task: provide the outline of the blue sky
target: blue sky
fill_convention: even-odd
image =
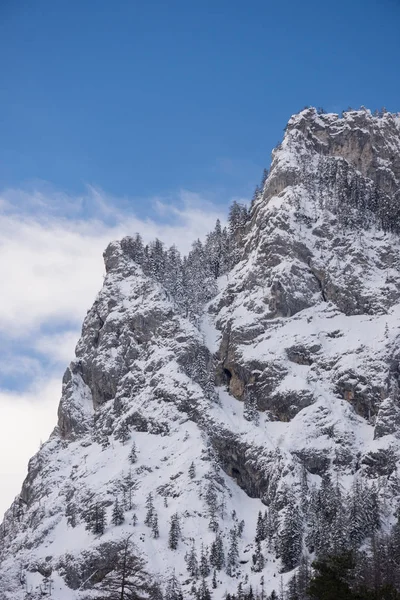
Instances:
[[[0,187],[30,185],[40,179],[77,194],[87,183],[98,186],[117,196],[135,197],[135,210],[145,214],[148,205],[139,199],[183,188],[208,191],[216,201],[225,201],[227,195],[251,193],[290,115],[310,103],[334,112],[362,105],[399,111],[400,0],[341,0],[331,3],[284,0],[279,2],[222,0],[183,1],[85,0],[2,0],[0,32],[1,79],[0,84]]]
[[[62,373],[72,356],[83,318],[103,280],[102,251],[110,240],[139,230],[147,241],[156,236],[186,251],[194,238],[203,236],[226,211],[231,199],[249,199],[291,114],[310,104],[336,112],[361,105],[400,112],[400,0],[338,0],[334,3],[285,1],[275,2],[222,0],[176,1],[0,0],[0,279],[3,283],[0,298],[0,419],[8,425],[0,440],[1,512],[19,490],[29,457],[54,426]]]

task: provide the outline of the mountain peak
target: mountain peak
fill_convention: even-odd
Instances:
[[[57,428],[30,463],[28,475],[1,528],[0,599],[36,598],[52,589],[56,598],[74,600],[104,597],[121,575],[121,553],[140,569],[141,581],[149,597],[175,599],[212,590],[215,600],[242,588],[272,592],[280,572],[284,586],[311,558],[341,549],[366,547],[391,530],[394,518],[391,508],[399,503],[400,413],[398,403],[400,379],[398,344],[400,337],[399,116],[371,114],[369,110],[347,111],[340,117],[310,108],[290,118],[282,143],[274,150],[271,168],[249,209],[236,203],[231,209],[227,229],[218,224],[203,242],[196,241],[187,257],[182,258],[174,246],[166,249],[159,239],[145,246],[139,234],[110,243],[104,253],[106,274],[102,288],[85,319],[75,356],[64,376]]]

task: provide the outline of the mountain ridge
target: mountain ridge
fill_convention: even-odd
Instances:
[[[313,558],[348,544],[327,532],[341,527],[356,550],[378,530],[390,532],[400,497],[399,438],[400,240],[400,116],[387,113],[374,117],[367,109],[345,112],[342,117],[307,109],[290,118],[282,143],[275,149],[269,174],[255,193],[250,210],[235,203],[231,209],[228,229],[219,225],[182,260],[174,247],[166,251],[158,240],[145,248],[138,236],[111,243],[104,253],[106,275],[103,287],[86,317],[74,359],[65,373],[56,429],[31,462],[22,490],[5,517],[1,530],[0,599],[37,598],[51,584],[61,600],[100,598],[108,577],[118,569],[113,564],[99,582],[93,574],[110,546],[131,536],[135,550],[158,587],[151,598],[164,591],[168,600],[178,597],[180,585],[185,596],[206,594],[207,585],[216,599],[235,592],[239,584],[269,593],[286,583]],[[104,532],[94,534],[89,507],[98,507],[107,522]],[[321,515],[317,498],[323,493],[336,508],[328,515]],[[118,525],[111,524],[116,502],[122,504],[126,519]],[[192,565],[203,557],[203,573]],[[343,504],[356,505],[361,505],[350,514]],[[171,530],[176,534],[176,548],[171,547]],[[137,461],[129,459],[133,442]],[[265,526],[260,526],[259,514],[265,514]]]

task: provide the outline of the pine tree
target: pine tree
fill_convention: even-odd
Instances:
[[[200,586],[199,593],[199,600],[211,600],[212,598],[211,594],[208,588],[204,578],[203,578]]]
[[[252,567],[252,571],[257,572],[261,572],[263,569],[265,565],[265,561],[263,553],[262,554],[261,543],[259,539],[256,543],[256,548],[255,552],[252,556],[252,560],[253,564]]]
[[[201,549],[200,560],[199,571],[200,575],[204,578],[207,577],[210,573],[210,569],[208,557],[207,548],[205,549],[202,543]]]
[[[157,513],[154,511],[151,528],[152,528],[152,534],[153,538],[157,539],[159,536],[158,517]]]
[[[250,390],[246,390],[244,397],[243,416],[246,420],[252,422],[257,426],[259,422],[259,413],[257,409],[257,404],[256,399],[254,395]]]
[[[194,543],[194,541],[189,552],[185,554],[185,559],[188,571],[191,576],[197,579],[199,572],[199,568],[196,551]]]
[[[75,528],[77,524],[77,511],[76,506],[74,502],[69,502],[68,504],[67,502],[65,514],[67,518],[67,523],[69,527]]]
[[[220,533],[218,533],[215,539],[212,543],[210,553],[210,564],[214,567],[219,571],[223,568],[225,561],[224,552],[223,541],[222,537]]]
[[[153,495],[150,491],[146,499],[146,515],[144,523],[149,527],[153,526],[152,525],[155,510],[154,508]]]
[[[112,512],[112,516],[111,521],[114,526],[118,526],[122,524],[125,520],[123,509],[118,500],[118,498],[116,498],[114,504]]]
[[[232,577],[235,573],[238,561],[239,554],[237,538],[237,532],[235,527],[230,530],[230,544],[227,557],[227,566],[226,570],[228,575]]]
[[[136,514],[135,512],[132,516],[132,525],[135,527],[137,525],[138,519]]]
[[[125,510],[132,510],[133,505],[132,498],[133,491],[137,485],[136,480],[132,476],[131,469],[123,479],[123,506]]]
[[[85,514],[86,529],[90,531],[96,535],[103,535],[106,525],[106,515],[105,508],[98,503],[93,504]]]
[[[174,513],[171,518],[170,523],[169,537],[168,540],[169,548],[173,550],[177,549],[181,533],[179,517],[177,513]]]
[[[238,523],[237,528],[237,535],[239,538],[243,536],[242,535],[244,530],[245,525],[245,521],[243,519]]]
[[[217,587],[217,577],[216,573],[217,573],[215,569],[214,568],[212,580],[212,585],[213,589],[216,589]]]
[[[176,304],[181,307],[184,299],[183,296],[183,283],[182,279],[183,275],[182,270],[182,260],[179,252],[175,246],[171,246],[167,252],[166,257],[166,266],[164,282],[164,286],[171,299],[175,300]]]
[[[165,596],[165,600],[183,600],[183,596],[179,582],[174,573],[169,579],[167,584]]]
[[[266,538],[265,521],[262,515],[261,511],[259,511],[257,520],[256,531],[255,541],[257,542],[265,540]]]
[[[286,571],[290,570],[297,566],[301,555],[302,545],[302,524],[301,515],[297,505],[290,504],[287,509],[279,537],[280,552],[283,568]]]
[[[210,515],[209,525],[208,526],[211,531],[216,532],[218,531],[219,527],[218,519],[217,518],[214,512],[213,511]]]
[[[118,431],[118,437],[122,442],[124,446],[126,442],[130,437],[130,430],[128,424],[124,421],[121,425]]]
[[[297,577],[295,573],[291,578],[288,583],[286,597],[287,600],[300,600],[297,583]]]
[[[353,570],[355,565],[354,560],[351,554],[344,554],[333,557],[328,557],[322,560],[318,560],[313,563],[314,575],[310,583],[308,590],[308,594],[311,598],[329,600],[352,600],[353,596],[349,585],[349,573]]]
[[[155,279],[160,282],[164,281],[165,272],[166,268],[166,255],[164,251],[163,243],[157,238],[149,244],[149,275]]]
[[[133,441],[131,449],[129,455],[129,460],[131,464],[133,464],[137,462],[137,450],[135,441]]]
[[[189,469],[188,473],[191,480],[195,479],[196,475],[195,465],[194,462],[192,462],[189,468]]]

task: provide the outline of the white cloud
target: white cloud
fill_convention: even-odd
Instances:
[[[0,522],[4,512],[10,505],[20,488],[27,471],[27,463],[30,457],[39,449],[40,440],[46,440],[56,423],[57,404],[61,391],[61,381],[58,377],[43,381],[36,381],[34,387],[22,394],[14,394],[10,392],[0,392],[0,408],[2,427],[2,433],[0,437],[0,465],[1,483],[0,506]]]
[[[74,350],[80,334],[80,329],[74,329],[55,333],[42,335],[37,338],[34,343],[34,349],[39,353],[50,358],[52,362],[57,363],[68,364],[74,355]]]
[[[2,350],[5,357],[0,374],[0,417],[5,433],[0,439],[0,475],[2,483],[0,498],[0,514],[20,489],[29,457],[37,450],[41,438],[45,439],[55,424],[63,370],[71,359],[83,319],[102,283],[103,265],[102,253],[111,240],[139,232],[146,242],[157,237],[169,245],[176,244],[184,254],[188,251],[194,238],[202,237],[214,226],[216,218],[223,218],[224,212],[197,194],[182,190],[175,198],[148,198],[145,204],[153,207],[154,218],[139,218],[134,213],[134,201],[117,200],[94,188],[88,188],[87,195],[72,197],[43,185],[41,190],[30,193],[19,190],[9,190],[0,195],[0,279],[2,286],[0,297],[0,332],[3,342]],[[15,375],[19,371],[30,387],[19,393],[7,391],[7,375]]]
[[[139,231],[146,241],[159,237],[168,245],[175,243],[183,252],[187,252],[193,240],[202,236],[212,228],[219,213],[216,208],[203,200],[197,195],[181,191],[178,206],[156,198],[153,203],[158,214],[164,220],[160,222],[149,219],[143,219],[112,209],[112,199],[102,196],[97,190],[89,189],[88,200],[98,208],[99,217],[69,219],[40,212],[35,216],[26,212],[3,212],[0,219],[0,279],[2,283],[2,293],[0,297],[0,330],[10,336],[22,336],[39,328],[43,322],[60,321],[79,323],[93,300],[96,292],[100,287],[103,268],[102,253],[109,241]],[[24,207],[58,206],[59,198],[51,202],[34,193],[29,200],[23,192]],[[100,219],[109,217],[112,212],[115,224],[109,225]],[[15,204],[16,191],[6,193],[4,200],[11,198]],[[82,204],[80,197],[76,204]]]

